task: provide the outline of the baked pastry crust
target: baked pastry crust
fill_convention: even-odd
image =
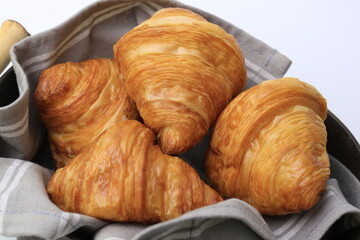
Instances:
[[[118,122],[129,119],[137,119],[139,115],[135,104],[127,94],[123,80],[116,62],[112,59],[99,58],[78,62],[69,62],[55,65],[45,70],[41,73],[34,97],[35,103],[41,119],[48,130],[49,139],[51,151],[57,167],[62,167],[72,158],[78,154],[101,133],[107,128]]]
[[[147,126],[157,133],[159,144],[164,153],[171,154],[178,154],[183,153],[196,144],[203,138],[227,104],[234,97],[244,88],[246,81],[246,71],[243,57],[240,48],[232,35],[228,34],[220,27],[207,21],[199,15],[188,10],[177,8],[167,8],[157,12],[149,19],[136,27],[121,38],[114,46],[115,59],[118,63],[124,76],[128,92],[131,97],[136,103],[142,118]]]
[[[218,193],[212,189],[201,180],[195,170],[180,158],[167,155],[162,153],[158,145],[154,145],[155,137],[154,133],[140,122],[133,120],[128,120],[117,124],[108,129],[81,153],[73,159],[63,168],[57,170],[47,185],[47,191],[52,201],[60,208],[65,211],[76,212],[103,219],[117,221],[130,221],[150,223],[171,219],[179,216],[191,210],[204,206],[216,203],[223,200]]]
[[[315,88],[306,83],[294,78],[284,78],[282,79],[266,81],[239,94],[227,107],[216,122],[205,164],[208,178],[214,188],[225,198],[235,197],[244,200],[258,209],[262,214],[275,215],[294,213],[311,208],[318,200],[325,187],[330,171],[326,145],[327,135],[324,123],[327,113],[326,101]]]

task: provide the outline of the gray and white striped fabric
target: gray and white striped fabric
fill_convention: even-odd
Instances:
[[[264,80],[282,77],[292,63],[287,57],[236,27],[210,14],[175,1],[157,0],[153,1],[119,0],[108,0],[97,2],[87,7],[61,25],[42,33],[26,38],[11,49],[11,58],[16,75],[19,92],[19,97],[9,105],[0,107],[0,235],[15,236],[21,239],[94,239],[98,240],[149,239],[319,239],[334,229],[339,234],[348,229],[360,225],[360,185],[356,178],[340,163],[331,157],[332,176],[327,185],[327,190],[317,205],[311,210],[298,214],[276,217],[263,217],[254,208],[239,200],[231,199],[218,204],[196,210],[173,220],[149,226],[133,223],[112,223],[79,214],[64,212],[57,208],[48,198],[45,187],[52,173],[52,161],[42,124],[38,119],[32,100],[32,96],[39,76],[42,70],[54,64],[69,61],[78,61],[99,57],[113,57],[113,45],[122,35],[147,18],[157,10],[166,7],[180,7],[187,8],[199,13],[210,21],[219,25],[235,36],[244,53],[248,75],[248,88]],[[208,135],[202,142],[181,157],[190,163],[203,178],[203,158],[208,142]]]
[[[46,184],[51,176],[52,171],[31,162],[7,158],[0,158],[1,164],[0,174],[1,178],[0,185],[0,233],[7,236],[16,236],[20,239],[57,239],[67,235],[66,239],[83,239],[110,240],[135,239],[139,240],[156,239],[256,239],[321,239],[332,225],[331,234],[339,234],[360,224],[360,200],[358,196],[360,191],[360,185],[357,179],[340,163],[335,159],[331,158],[331,178],[328,182],[326,191],[316,206],[310,210],[297,214],[282,216],[265,217],[260,215],[257,210],[244,202],[236,199],[230,199],[220,203],[190,212],[176,219],[150,226],[133,223],[110,223],[80,214],[63,212],[51,203],[47,196],[45,189]],[[69,234],[78,229],[77,234]]]

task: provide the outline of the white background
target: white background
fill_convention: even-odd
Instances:
[[[222,0],[182,0],[181,2],[200,8],[230,22],[273,47],[290,58],[293,62],[286,76],[296,77],[313,85],[321,92],[328,101],[328,107],[349,129],[359,142],[360,138],[360,81],[359,73],[360,65],[359,57],[360,53],[360,0],[298,0],[294,1],[282,0],[242,0],[238,1]],[[12,19],[21,23],[32,35],[53,27],[61,23],[91,3],[91,0],[61,0],[57,1],[41,0],[0,0],[0,23],[7,19]]]
[[[296,77],[313,85],[324,95],[328,102],[328,108],[346,125],[356,138],[360,141],[360,84],[359,72],[360,68],[360,12],[360,1],[356,0],[298,0],[294,1],[282,0],[242,0],[238,1],[222,0],[180,0],[186,4],[200,8],[230,22],[271,46],[290,58],[294,62],[285,76]],[[0,0],[0,23],[7,19],[12,19],[20,22],[32,35],[56,26],[75,14],[80,10],[95,1],[92,0],[61,0],[57,1],[41,0]]]

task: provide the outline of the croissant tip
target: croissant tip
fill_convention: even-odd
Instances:
[[[187,142],[183,140],[188,138],[183,137],[184,134],[179,128],[175,127],[163,127],[159,132],[157,136],[158,136],[158,143],[163,153],[171,155],[180,154],[185,152],[189,148]]]
[[[206,192],[207,204],[210,205],[215,204],[219,202],[223,201],[223,198],[214,190],[209,187],[207,193]]]

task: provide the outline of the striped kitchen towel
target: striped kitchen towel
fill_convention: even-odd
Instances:
[[[111,223],[80,214],[64,212],[57,208],[49,199],[45,190],[46,183],[54,172],[31,162],[1,157],[0,180],[0,234],[8,236],[16,236],[20,239],[84,239],[107,240],[138,240],[191,239],[195,240],[228,239],[328,239],[337,239],[347,230],[360,226],[360,183],[350,171],[334,158],[330,157],[331,163],[331,177],[327,184],[326,191],[316,205],[308,211],[284,216],[261,216],[256,209],[244,202],[236,199],[230,199],[217,204],[198,209],[172,220],[152,225],[147,225],[132,223]]]
[[[210,14],[175,1],[163,0],[144,1],[134,0],[107,0],[97,2],[85,8],[62,24],[50,30],[26,38],[11,49],[11,57],[17,81],[19,96],[16,100],[5,106],[0,106],[0,235],[15,236],[21,239],[113,239],[260,239],[319,239],[334,228],[339,235],[345,230],[359,225],[359,199],[360,186],[356,178],[340,163],[331,157],[332,176],[327,185],[327,190],[319,202],[313,209],[297,214],[278,217],[263,217],[254,208],[239,200],[231,199],[215,205],[195,210],[176,219],[153,225],[144,225],[132,223],[111,223],[80,214],[63,212],[50,201],[44,189],[52,173],[52,161],[42,124],[38,119],[36,110],[33,104],[33,93],[42,70],[55,64],[70,61],[79,61],[99,57],[113,57],[113,45],[122,35],[149,17],[156,11],[165,7],[181,7],[190,9],[200,14],[210,21],[219,25],[234,36],[239,43],[245,56],[248,75],[248,88],[264,80],[282,77],[292,63],[287,57],[238,28]],[[202,165],[203,149],[208,142],[204,141],[183,156],[202,175]]]

